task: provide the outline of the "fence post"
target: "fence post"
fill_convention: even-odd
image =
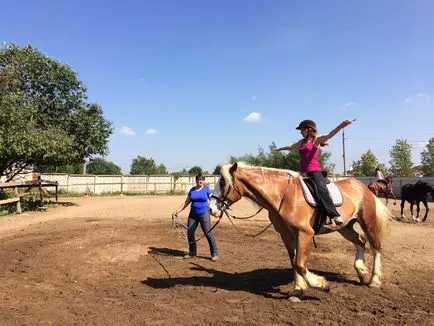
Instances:
[[[16,206],[17,214],[21,214],[22,212],[20,201],[21,199],[19,196],[18,192],[18,188],[16,186],[14,189],[14,193],[15,195],[18,199]]]

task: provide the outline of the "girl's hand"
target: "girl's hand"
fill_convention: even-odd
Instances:
[[[343,127],[345,127],[351,124],[353,122],[351,121],[347,119],[348,120],[344,120],[343,123]]]

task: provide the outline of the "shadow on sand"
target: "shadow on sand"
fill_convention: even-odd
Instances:
[[[142,284],[157,289],[165,289],[177,286],[185,286],[208,287],[230,291],[243,291],[269,298],[280,299],[288,299],[288,293],[281,291],[280,286],[286,286],[293,281],[293,274],[292,269],[288,268],[272,269],[259,269],[243,272],[227,272],[214,268],[208,268],[197,263],[198,258],[188,261],[192,266],[190,270],[208,274],[200,276],[173,277],[169,274],[164,278],[147,278],[141,281]],[[358,286],[358,282],[349,279],[337,273],[312,270],[316,274],[326,277],[327,280],[339,283],[345,283]],[[156,255],[174,256],[178,257],[186,254],[182,251],[168,248],[159,248],[151,247],[148,253]],[[305,295],[304,300],[319,300],[319,298]]]

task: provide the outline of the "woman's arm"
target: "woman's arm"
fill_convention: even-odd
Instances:
[[[190,197],[187,195],[185,202],[183,204],[180,209],[174,211],[172,215],[173,216],[177,215],[178,214],[186,208],[191,202]]]
[[[335,135],[342,129],[352,123],[350,120],[345,120],[342,122],[335,128],[326,135],[322,135],[317,137],[315,142],[319,145],[324,144]]]
[[[293,144],[281,147],[275,148],[274,151],[289,150],[298,150],[302,142],[302,140],[299,141]]]

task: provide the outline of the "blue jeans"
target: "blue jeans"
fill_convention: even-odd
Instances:
[[[200,224],[203,231],[208,241],[210,249],[211,256],[218,256],[217,246],[214,237],[210,231],[211,229],[210,215],[208,211],[202,214],[194,214],[190,212],[187,223],[188,231],[187,231],[189,247],[189,254],[192,256],[196,256],[197,252],[197,248],[195,238],[195,232],[197,228],[198,224]]]

